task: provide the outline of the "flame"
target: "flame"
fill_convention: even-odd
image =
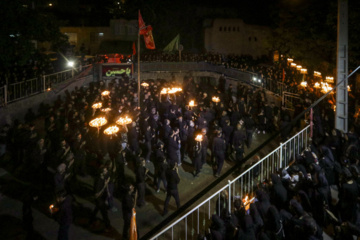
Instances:
[[[305,81],[301,82],[300,86],[301,85],[303,87],[307,87],[307,83],[308,82]]]
[[[103,112],[108,112],[112,110],[111,108],[105,108],[100,110]]]
[[[132,119],[127,116],[123,117],[120,117],[116,122],[116,124],[120,125],[124,125],[129,124],[132,122]]]
[[[97,109],[101,108],[102,107],[102,103],[100,102],[94,104],[93,103],[92,108]]]
[[[214,97],[216,96],[212,97],[212,101],[218,103],[216,102],[220,102],[220,98],[218,97]]]
[[[296,67],[298,65],[295,63],[291,63],[291,67]]]
[[[99,117],[101,118],[96,118],[89,122],[89,125],[92,127],[100,127],[106,124],[107,122],[106,118],[104,117]]]
[[[195,140],[199,142],[203,141],[203,135],[199,134],[198,134],[195,139]]]
[[[146,87],[150,86],[149,85],[148,83],[144,82],[141,84],[141,86]]]
[[[160,93],[163,94],[172,94],[177,92],[182,91],[182,88],[163,88]]]
[[[108,96],[110,93],[110,91],[106,91],[108,90],[104,91],[100,94],[103,96]]]
[[[317,81],[314,85],[314,88],[320,88],[320,85]]]
[[[119,131],[119,127],[115,126],[111,126],[109,127],[104,130],[104,134],[109,135],[111,135],[117,133]]]
[[[190,107],[195,106],[195,104],[194,100],[192,100],[189,102],[189,106],[192,106]]]

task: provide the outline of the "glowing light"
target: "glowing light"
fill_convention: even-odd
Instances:
[[[127,116],[123,117],[120,117],[116,122],[116,124],[120,125],[124,125],[129,124],[132,122],[132,119]]]
[[[290,64],[291,63],[294,61],[292,58],[287,58],[287,60]]]
[[[108,112],[112,110],[111,108],[105,108],[100,110],[103,112]]]
[[[108,135],[112,135],[117,133],[119,131],[119,127],[115,126],[111,126],[109,127],[104,130],[104,134]]]
[[[110,93],[110,91],[106,91],[108,90],[104,91],[100,94],[103,96],[108,96]]]
[[[195,139],[195,141],[201,142],[202,140],[203,142],[203,135],[202,134],[198,134]]]
[[[163,88],[160,93],[161,94],[171,94],[182,91],[182,88]]]
[[[317,77],[321,77],[321,72],[315,71],[314,72],[314,76]]]
[[[291,67],[297,67],[297,64],[295,63],[291,63]]]
[[[297,70],[301,70],[302,66],[300,65],[298,65],[296,66]]]
[[[334,78],[330,76],[326,76],[326,82],[333,83],[334,82]]]
[[[191,106],[191,107],[195,106],[195,104],[194,100],[192,100],[189,102],[189,106]]]
[[[314,85],[314,88],[320,88],[320,85],[317,81]]]
[[[150,86],[149,85],[148,83],[144,82],[141,84],[141,86],[146,87]]]
[[[299,71],[303,74],[306,74],[307,73],[307,69],[303,68]]]
[[[348,92],[351,92],[350,86],[348,84],[347,88]]]
[[[100,127],[106,124],[107,122],[106,118],[104,117],[99,117],[101,118],[96,118],[89,122],[89,126],[94,127]]]
[[[51,91],[51,90],[50,86],[48,89],[47,87],[47,91]]]
[[[74,61],[68,61],[68,65],[69,67],[73,67],[74,65]]]
[[[102,107],[102,103],[100,102],[93,104],[92,107],[94,109],[100,109]]]
[[[307,87],[307,83],[308,82],[305,81],[301,82],[300,86],[301,85],[303,87]]]
[[[54,5],[51,3],[47,4],[51,7]]]
[[[217,103],[220,102],[220,98],[218,97],[214,97],[216,96],[212,97],[212,101]]]

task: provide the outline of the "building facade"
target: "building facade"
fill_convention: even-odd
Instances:
[[[74,51],[80,51],[80,48],[84,47],[88,55],[93,55],[101,53],[119,53],[124,49],[114,49],[115,52],[104,52],[104,49],[109,49],[109,45],[114,46],[120,46],[119,48],[123,47],[128,45],[129,49],[131,49],[131,43],[137,40],[138,26],[137,20],[114,19],[110,21],[110,27],[61,27],[60,31],[68,36],[70,44],[74,47]],[[121,42],[126,44],[114,44],[114,42]]]
[[[227,54],[250,55],[254,57],[258,57],[270,54],[266,46],[266,40],[270,33],[270,29],[267,27],[245,24],[242,19],[214,19],[212,20],[205,20],[204,25],[204,46],[207,51],[216,53]]]

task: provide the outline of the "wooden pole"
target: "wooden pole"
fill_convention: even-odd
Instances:
[[[137,51],[138,57],[138,76],[137,74],[138,80],[138,109],[140,109],[140,29],[139,27],[138,34],[138,53]]]

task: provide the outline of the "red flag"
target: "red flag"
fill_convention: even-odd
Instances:
[[[145,44],[147,49],[155,49],[155,45],[152,33],[152,27],[149,25],[150,26],[146,26],[144,21],[143,20],[139,9],[139,34],[144,36],[144,38]]]
[[[137,234],[136,216],[135,208],[133,208],[132,211],[132,215],[129,232],[129,237],[130,235],[129,239],[132,240],[136,240],[138,239]]]
[[[150,25],[146,27],[146,31],[144,35],[144,39],[145,43],[147,49],[155,49],[155,43],[153,37],[152,31],[152,27]]]
[[[136,53],[136,49],[135,42],[133,42],[132,48],[133,52],[132,55],[135,55]]]
[[[143,20],[141,14],[139,9],[138,15],[139,27],[140,33],[142,29],[145,28],[145,24]]]

